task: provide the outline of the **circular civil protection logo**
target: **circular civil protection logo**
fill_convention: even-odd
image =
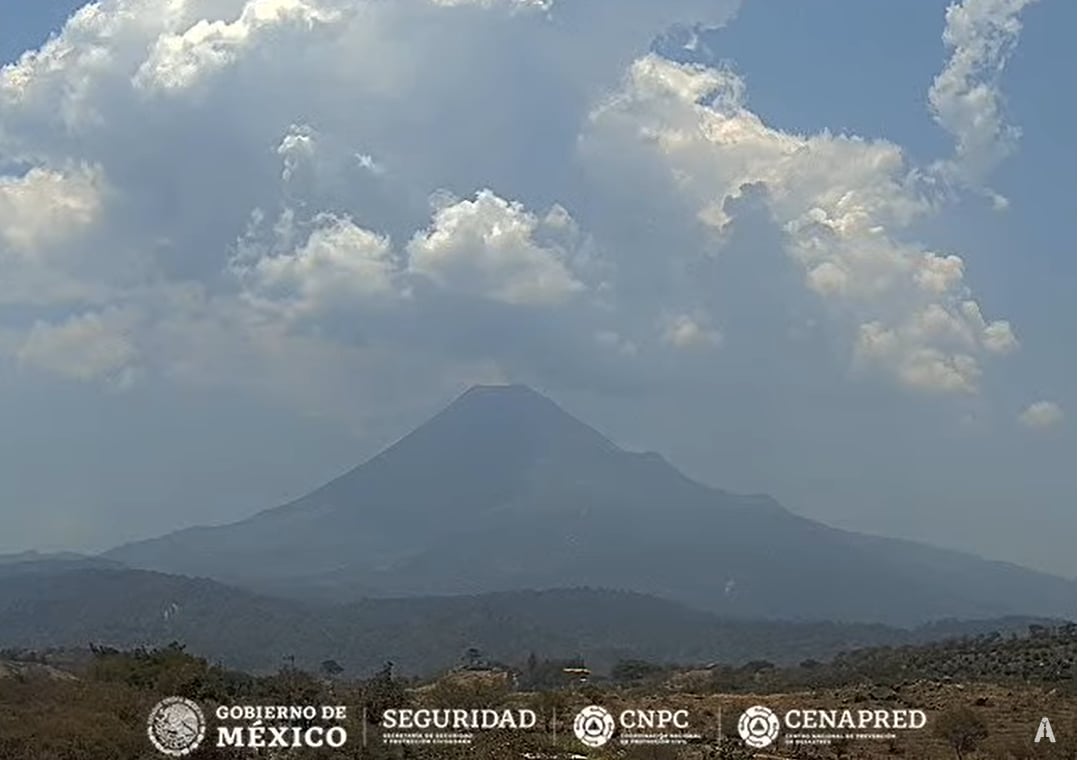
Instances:
[[[738,732],[748,746],[759,749],[769,746],[778,736],[780,729],[780,722],[775,713],[765,706],[756,705],[749,708],[742,713],[738,722]]]
[[[586,746],[596,748],[605,745],[612,737],[615,731],[615,722],[613,716],[603,707],[595,705],[590,705],[581,709],[574,719],[573,730],[577,738]]]
[[[206,732],[206,722],[204,714],[197,703],[182,697],[169,697],[156,704],[151,711],[147,723],[147,734],[151,743],[159,752],[172,757],[183,757],[196,750],[203,740]]]

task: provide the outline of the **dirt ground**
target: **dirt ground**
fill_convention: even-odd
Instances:
[[[933,731],[934,720],[942,711],[965,705],[981,716],[989,732],[974,751],[963,752],[963,760],[1011,760],[1076,758],[1076,695],[1068,688],[927,682],[908,683],[894,690],[852,687],[772,694],[671,695],[631,701],[631,707],[649,706],[685,707],[693,717],[694,727],[711,746],[718,738],[720,720],[723,728],[722,744],[735,744],[739,750],[744,748],[736,734],[737,720],[744,710],[754,705],[764,705],[780,716],[790,709],[922,709],[927,715],[926,727],[916,730],[894,730],[895,739],[856,739],[824,745],[788,746],[782,732],[772,745],[746,756],[760,758],[838,758],[849,759],[902,758],[906,760],[943,760],[957,757],[953,748]],[[724,757],[712,747],[686,748],[669,756],[688,758]],[[1051,722],[1056,743],[1033,741],[1043,717]],[[736,756],[732,748],[727,748],[729,755]]]

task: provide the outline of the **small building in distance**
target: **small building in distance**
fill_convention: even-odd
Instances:
[[[581,666],[576,666],[572,667],[567,667],[563,668],[563,672],[573,681],[581,684],[588,683],[591,673],[589,668]]]

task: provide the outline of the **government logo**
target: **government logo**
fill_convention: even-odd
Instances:
[[[147,723],[147,735],[152,745],[162,754],[172,757],[182,757],[188,755],[197,749],[203,741],[206,731],[206,719],[198,704],[188,699],[180,697],[169,697],[156,704],[150,713]]]
[[[586,746],[596,748],[604,746],[613,736],[616,728],[614,718],[607,710],[600,706],[591,705],[582,709],[577,715],[573,724],[573,731],[577,738]]]
[[[748,746],[759,749],[771,745],[779,735],[780,727],[780,721],[773,711],[764,706],[757,705],[749,708],[742,714],[738,722],[738,731],[742,739]]]

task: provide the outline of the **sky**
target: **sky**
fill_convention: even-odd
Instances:
[[[771,493],[793,512],[853,530],[909,538],[1075,577],[1075,147],[1074,4],[1056,0],[888,3],[745,0],[106,0],[93,4],[0,0],[0,450],[0,550],[96,550],[190,525],[230,522],[298,496],[374,454],[476,383],[528,382],[629,449],[658,451],[694,478],[729,490]]]

